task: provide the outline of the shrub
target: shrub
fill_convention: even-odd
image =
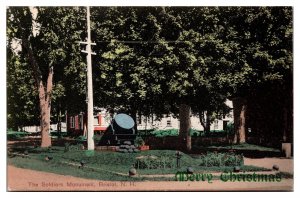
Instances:
[[[229,122],[224,130],[225,133],[228,134],[234,134],[234,123],[230,122],[230,124]]]
[[[67,135],[67,133],[65,132],[51,131],[50,133],[51,137],[54,137],[61,138]]]
[[[155,137],[159,137],[172,136],[178,136],[179,134],[179,130],[177,129],[170,129],[166,130],[156,130],[151,132],[151,134],[155,136]]]
[[[203,154],[200,158],[200,162],[199,166],[211,167],[214,166],[218,167],[225,166],[241,166],[244,164],[243,157],[242,155],[238,155],[233,153],[219,153],[211,152],[204,155]]]
[[[135,140],[134,141],[134,145],[137,147],[143,146],[145,143],[141,136],[137,136]]]
[[[142,158],[138,158],[135,163],[135,168],[140,169],[158,169],[173,168],[175,164],[175,162],[174,158],[167,156],[153,156],[149,155],[151,156],[143,156]]]
[[[85,136],[80,136],[75,139],[77,142],[77,143],[81,143],[86,141],[87,139],[87,137]]]
[[[99,135],[94,135],[93,138],[95,142],[96,145],[99,141],[100,143],[101,138],[102,140],[103,134]]]
[[[18,134],[8,134],[7,137],[8,140],[18,140],[22,138],[22,136]]]
[[[12,131],[7,131],[7,139],[10,140],[18,140],[23,138],[24,137],[28,135],[28,133],[26,132]]]
[[[151,131],[152,132],[156,129],[149,129],[147,130],[138,130],[138,135],[143,136],[147,136],[151,135]]]
[[[77,144],[75,145],[71,145],[68,147],[68,151],[77,151],[82,150],[83,144]]]
[[[190,135],[195,137],[200,136],[204,136],[205,135],[204,131],[200,131],[192,128],[190,130]]]

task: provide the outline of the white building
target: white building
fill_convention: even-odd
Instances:
[[[153,129],[160,130],[175,129],[179,129],[179,125],[180,123],[178,118],[171,114],[167,115],[163,115],[162,119],[159,119],[154,115],[150,118],[145,116],[140,116],[142,117],[137,116],[137,130],[149,130]],[[103,108],[99,108],[95,107],[95,110],[99,112],[94,116],[94,131],[105,131],[110,124],[112,119],[111,114],[107,110]],[[84,131],[84,123],[85,121],[83,113],[76,115],[68,115],[68,127],[66,122],[62,122],[61,131],[63,132],[76,130],[79,131]],[[233,122],[233,111],[231,111],[228,116],[223,117],[221,120],[215,120],[211,125],[210,130],[223,130],[226,125],[230,122]],[[191,116],[191,128],[197,130],[202,131],[203,129],[198,116]],[[29,132],[36,132],[40,131],[40,126],[26,126],[21,130]],[[51,124],[51,131],[57,131],[57,124]],[[232,109],[232,102],[233,101],[227,100],[226,105]]]
[[[160,130],[171,129],[179,129],[179,123],[180,125],[179,119],[175,117],[176,116],[169,114],[171,115],[164,115],[162,119],[157,119],[154,114],[154,116],[150,118],[146,118],[145,116],[141,116],[141,118],[138,117],[137,122],[137,126],[138,130],[143,130],[156,129]],[[226,125],[230,122],[233,122],[233,112],[231,109],[231,112],[226,116],[222,118],[224,119],[219,120],[215,120],[213,124],[211,124],[211,130],[223,130]],[[200,122],[200,120],[198,116],[192,116],[191,119],[191,124],[193,129],[198,130],[203,130],[203,128]],[[226,104],[226,105],[232,109],[232,105],[232,101],[228,100],[227,99]]]

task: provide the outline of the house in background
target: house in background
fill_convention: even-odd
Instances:
[[[143,116],[137,118],[137,126],[138,130],[146,130],[155,129],[159,130],[170,129],[179,129],[180,122],[178,118],[171,114],[167,115],[164,115],[161,119],[157,119],[155,115],[154,115],[150,118]],[[210,129],[213,130],[224,130],[228,124],[229,123],[233,122],[233,108],[232,101],[228,100],[227,99],[226,104],[231,110],[230,113],[219,120],[216,120],[211,124]],[[191,125],[193,129],[201,131],[204,130],[200,122],[200,120],[198,116],[191,116]]]
[[[87,125],[87,114],[83,112],[79,113],[81,114],[68,115],[67,113],[67,130],[69,134],[76,135],[86,135]],[[104,109],[100,109],[94,117],[94,122],[93,120],[94,127],[94,131],[97,133],[105,132],[108,127],[110,124],[112,119],[111,118],[110,114]]]
[[[149,130],[154,129],[158,130],[175,129],[179,129],[179,119],[171,114],[167,115],[164,115],[160,120],[154,115],[150,118],[142,115],[137,117],[137,130]],[[67,130],[69,134],[76,135],[85,135],[86,131],[87,120],[86,113],[81,113],[74,115],[67,115]],[[96,115],[94,115],[94,131],[97,133],[105,132],[111,122],[114,115],[113,115],[104,108],[95,108],[97,111]],[[211,125],[211,130],[221,130],[225,129],[228,123],[233,121],[232,101],[226,100],[226,105],[230,107],[231,111],[229,115],[225,116],[220,120],[215,120]],[[204,130],[201,124],[198,116],[191,116],[191,122],[192,128],[196,130]]]
[[[154,115],[150,117],[143,116],[137,116],[137,130],[149,130],[153,129],[160,130],[175,129],[179,129],[179,119],[170,113],[169,115],[165,115],[164,114],[162,118],[158,118]],[[81,135],[85,135],[86,131],[87,119],[86,113],[82,112],[78,114],[70,114],[66,113],[65,122],[61,122],[61,131],[70,134],[77,136]],[[111,122],[114,115],[113,115],[104,108],[95,108],[96,113],[94,116],[94,129],[95,133],[102,133],[106,131]],[[225,116],[220,120],[215,120],[211,125],[211,130],[221,130],[225,129],[228,123],[233,122],[233,118],[232,101],[227,100],[226,105],[230,107],[231,111],[229,115]],[[198,116],[191,116],[191,122],[192,128],[196,130],[204,130],[201,124]],[[26,126],[22,128],[22,131],[31,132],[40,132],[40,126]],[[57,131],[57,124],[51,124],[51,131]]]

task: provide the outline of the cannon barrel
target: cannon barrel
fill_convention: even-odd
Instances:
[[[133,142],[136,136],[134,128],[135,123],[133,119],[133,118],[126,114],[122,113],[120,113],[115,116],[110,125],[99,142],[98,145],[116,145],[121,143],[125,141],[128,141]]]
[[[113,134],[133,134],[135,133],[133,129],[135,124],[133,119],[129,115],[122,113],[116,115],[112,122],[111,127],[113,131]]]

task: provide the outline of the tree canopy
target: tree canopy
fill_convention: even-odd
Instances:
[[[37,103],[32,101],[34,97],[38,97],[37,99],[40,111],[39,115],[42,134],[42,148],[51,145],[51,140],[49,136],[50,122],[51,102],[59,102],[69,91],[74,90],[78,93],[78,87],[71,86],[79,86],[83,83],[76,83],[69,85],[65,78],[68,74],[72,74],[72,78],[78,78],[78,76],[74,76],[74,72],[79,70],[80,58],[76,45],[76,41],[81,38],[83,31],[81,24],[85,23],[80,14],[84,12],[83,8],[60,7],[39,7],[35,8],[23,7],[9,7],[7,10],[7,24],[8,48],[13,48],[14,44],[14,40],[18,40],[21,46],[21,50],[17,53],[13,52],[8,54],[8,60],[19,60],[7,65],[13,67],[18,66],[18,70],[8,70],[8,76],[14,76],[16,72],[23,72],[25,77],[34,85],[35,91],[31,94],[29,88],[26,94],[30,96],[26,98],[27,103]],[[22,90],[25,85],[12,82],[13,87],[10,89],[17,90]],[[8,83],[14,79],[10,77]],[[21,105],[18,101],[14,105]],[[13,119],[22,119],[20,116]],[[13,115],[16,112],[8,112]],[[23,65],[22,69],[18,64],[20,61],[19,65]]]
[[[134,115],[139,112],[145,115],[172,113],[178,114],[180,104],[190,105],[193,112],[206,120],[208,124],[216,117],[226,114],[229,109],[223,104],[227,98],[244,98],[252,109],[256,97],[262,106],[272,100],[280,105],[275,106],[283,110],[276,117],[282,117],[291,127],[292,103],[293,51],[292,45],[293,33],[292,15],[293,11],[291,7],[91,7],[92,41],[98,45],[92,47],[97,55],[93,57],[93,73],[95,106],[121,109]],[[45,86],[51,67],[54,71],[51,98],[57,107],[76,113],[85,109],[85,87],[86,81],[84,56],[80,54],[78,41],[84,40],[86,33],[85,9],[80,7],[38,7],[38,17],[33,19],[29,8],[9,7],[7,13],[8,27],[7,32],[9,44],[15,39],[21,39],[22,49],[18,56],[8,52],[9,98],[9,122],[13,124],[14,117],[32,118],[34,99],[38,99],[38,93],[27,94],[34,85],[38,87],[42,81]],[[13,115],[13,111],[24,103],[22,115]],[[33,35],[32,28],[38,28],[39,34]],[[30,48],[36,60],[30,60]],[[271,108],[262,117],[275,110]],[[263,93],[270,96],[263,99]],[[24,73],[20,79],[15,77]],[[17,102],[14,98],[21,98]],[[35,78],[30,78],[30,74]]]

